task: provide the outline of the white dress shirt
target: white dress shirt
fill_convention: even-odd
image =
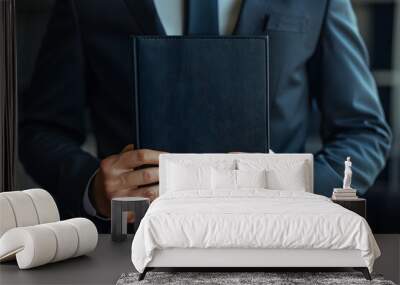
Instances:
[[[183,35],[184,28],[185,8],[185,0],[154,0],[154,2],[157,12],[162,24],[167,35]],[[219,31],[220,35],[230,35],[234,30],[239,14],[241,6],[242,0],[215,0],[218,1],[218,9]]]

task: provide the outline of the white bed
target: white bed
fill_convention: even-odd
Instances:
[[[332,202],[328,198],[313,194],[313,156],[308,154],[201,154],[167,154],[160,157],[160,197],[153,202],[137,230],[132,246],[132,261],[137,270],[142,273],[141,279],[149,268],[160,267],[300,267],[351,267],[363,269],[364,275],[368,278],[375,259],[381,254],[367,223],[362,217]],[[202,184],[204,180],[205,171],[209,166],[214,170],[221,169],[223,173],[238,169],[246,173],[256,172],[260,169],[266,169],[276,176],[266,176],[271,185],[266,185],[266,189],[242,187],[216,189],[215,182],[211,188]],[[203,169],[198,175],[191,177],[185,169],[199,168]],[[183,166],[181,176],[177,175],[176,165]],[[280,187],[290,187],[294,189],[279,190]],[[186,188],[188,183],[193,183],[192,187]]]

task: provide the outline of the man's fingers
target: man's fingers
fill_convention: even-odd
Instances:
[[[130,145],[125,146],[121,152],[122,153],[134,150],[134,145],[132,144],[128,144]]]
[[[152,201],[156,198],[158,197],[158,185],[154,185],[152,186],[144,187],[133,189],[128,190],[126,194],[126,196],[135,197],[142,197],[149,198],[151,202]]]
[[[154,191],[151,186],[147,187],[135,188],[125,189],[121,190],[114,193],[113,198],[118,197],[142,197],[149,198],[151,199],[154,195]]]
[[[155,198],[157,198],[159,194],[159,185],[151,185],[153,186],[142,187],[137,190],[145,191],[144,193],[146,196],[148,199],[149,197],[152,202]]]
[[[152,186],[136,188],[125,189],[118,191],[113,194],[113,198],[118,197],[143,197],[147,198],[154,199],[158,196],[158,185],[154,185]]]
[[[159,155],[163,153],[163,152],[152,150],[145,149],[142,149],[138,150],[134,150],[128,151],[121,153],[118,163],[120,167],[127,169],[135,168],[144,165],[158,165],[159,161]]]
[[[141,186],[158,182],[159,178],[159,171],[158,167],[149,167],[151,168],[146,168],[138,170],[127,172],[125,173],[120,175],[121,187],[126,188],[131,188]]]

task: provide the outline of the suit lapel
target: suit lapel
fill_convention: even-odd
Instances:
[[[270,84],[270,103],[272,104],[277,94],[279,79],[281,75],[283,66],[281,59],[279,57],[279,47],[280,43],[276,36],[268,32],[268,21],[270,20],[271,12],[274,8],[274,3],[270,0],[243,0],[242,9],[234,33],[236,35],[250,35],[261,36],[269,34],[269,40],[270,56],[269,60],[270,66],[270,72],[269,76]]]
[[[238,35],[265,35],[266,30],[266,26],[267,14],[270,8],[271,0],[243,0],[241,9],[237,23],[233,34]]]
[[[154,4],[153,0],[124,0],[126,5],[135,21],[140,29],[143,35],[165,35],[165,31],[160,20]]]

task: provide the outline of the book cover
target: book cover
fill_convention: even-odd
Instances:
[[[133,90],[135,101],[135,143],[137,147],[179,153],[221,153],[238,151],[247,152],[268,152],[269,144],[268,37],[167,37],[139,36],[132,37],[133,59]]]

